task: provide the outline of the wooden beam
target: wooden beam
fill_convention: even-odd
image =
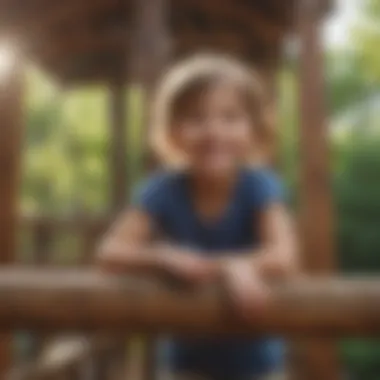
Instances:
[[[19,197],[19,190],[23,128],[23,116],[22,97],[23,79],[21,63],[16,56],[3,57],[10,60],[9,67],[5,67],[0,76],[0,112],[1,116],[0,127],[0,253],[0,265],[9,264],[15,260],[16,253],[17,213],[17,209]],[[1,332],[0,337],[0,377],[1,379],[11,363],[11,336]]]
[[[252,35],[259,37],[264,43],[274,43],[284,36],[285,30],[275,23],[267,19],[265,14],[256,10],[254,5],[248,6],[235,2],[225,0],[221,1],[181,0],[180,5],[184,7],[184,9],[196,9],[204,13],[210,22],[213,21],[220,26],[223,22],[224,26],[232,23],[237,27],[243,28],[247,31],[252,31]],[[209,28],[213,28],[212,22]]]
[[[71,1],[49,3],[43,12],[36,1],[31,5],[28,11],[24,11],[21,7],[19,12],[11,6],[1,14],[2,28],[13,34],[25,36],[25,32],[30,33],[29,38],[34,36],[43,35],[51,29],[60,25],[69,24],[74,25],[73,20],[77,20],[79,24],[84,19],[88,19],[90,15],[100,14],[106,10],[120,5],[120,0],[92,0],[91,2],[83,0]],[[35,11],[33,11],[33,4],[37,5]]]
[[[66,61],[73,57],[80,55],[84,55],[96,51],[108,51],[110,50],[123,51],[127,49],[126,42],[130,37],[127,30],[112,31],[105,33],[93,33],[85,32],[74,35],[55,34],[43,37],[40,38],[37,45],[32,46],[30,50],[30,55],[35,56],[43,56],[45,62],[52,66],[63,66],[62,61]]]
[[[268,301],[261,312],[255,312],[250,319],[243,321],[236,317],[222,289],[216,284],[209,287],[195,289],[183,288],[161,279],[126,276],[110,276],[95,272],[77,270],[73,271],[54,269],[48,270],[7,268],[0,271],[0,328],[5,329],[35,329],[40,330],[55,329],[88,330],[99,329],[124,332],[149,331],[204,335],[221,334],[272,334],[330,336],[366,334],[380,334],[380,280],[366,279],[305,278],[272,286],[268,294]]]
[[[182,34],[177,34],[175,38],[173,48],[187,51],[189,52],[195,49],[201,50],[203,48],[208,48],[221,51],[244,55],[255,42],[255,41],[247,39],[247,37],[238,33],[225,32],[215,33],[203,33],[195,31]]]
[[[159,77],[162,73],[171,57],[172,49],[172,37],[168,28],[168,23],[167,18],[170,11],[168,0],[134,0],[135,12],[135,20],[133,38],[131,41],[129,59],[129,80],[138,86],[142,89],[142,106],[145,110],[141,124],[141,128],[143,135],[143,145],[142,149],[144,154],[143,162],[144,170],[148,171],[157,167],[157,162],[153,156],[149,146],[149,135],[151,120],[151,99],[153,90]]]
[[[123,81],[119,82],[116,78],[111,84],[109,89],[110,124],[110,142],[109,146],[110,164],[109,170],[110,174],[110,190],[111,212],[114,213],[120,213],[128,201],[127,186],[126,144],[126,103],[124,83]]]
[[[149,145],[149,137],[151,122],[151,108],[152,94],[158,79],[167,65],[172,49],[172,42],[168,22],[168,15],[173,9],[175,3],[164,0],[134,0],[134,14],[133,37],[130,42],[129,57],[129,66],[128,70],[130,82],[136,85],[141,89],[143,116],[141,121],[143,161],[142,161],[143,171],[148,172],[156,168],[158,163],[153,155]],[[153,335],[145,335],[143,338],[139,361],[140,367],[140,380],[154,380],[156,376],[156,337]]]
[[[167,28],[167,9],[168,5],[165,0],[143,0],[145,1],[134,0],[135,9],[133,35],[131,41],[129,59],[129,77],[131,81],[142,84],[149,91],[154,85],[158,77],[167,63],[167,59],[171,51],[171,37]]]
[[[315,275],[330,273],[334,270],[333,218],[333,207],[330,175],[330,164],[328,126],[326,118],[326,109],[324,95],[324,65],[320,34],[322,17],[321,2],[317,0],[301,0],[299,4],[298,13],[299,33],[301,46],[299,71],[301,124],[300,129],[300,234],[304,254],[303,259],[304,267],[308,273]],[[335,380],[339,378],[339,372],[336,348],[331,340],[319,339],[300,342],[295,354],[296,359],[294,373],[294,379],[327,380]]]
[[[132,61],[133,59],[133,53],[128,50],[127,42],[131,37],[131,33],[126,30],[114,32],[98,34],[81,33],[76,36],[55,35],[40,39],[38,45],[33,47],[30,52],[30,55],[36,57],[43,57],[43,62],[57,72],[64,72],[68,65],[68,61],[76,60],[79,57],[98,52],[100,53],[110,51],[120,52],[120,57],[122,57],[122,52],[128,53]],[[188,52],[195,49],[210,48],[237,54],[243,56],[260,44],[248,36],[234,32],[217,32],[203,33],[188,30],[177,34],[173,42],[173,51],[180,50],[184,50]]]

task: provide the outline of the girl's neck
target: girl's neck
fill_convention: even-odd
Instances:
[[[212,197],[221,198],[228,197],[231,193],[235,186],[239,176],[239,170],[235,170],[237,171],[227,173],[222,175],[214,176],[206,176],[202,173],[192,172],[190,174],[190,184],[194,195],[198,197]]]

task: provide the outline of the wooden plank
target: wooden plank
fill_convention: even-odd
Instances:
[[[137,83],[142,90],[143,107],[144,111],[142,122],[143,143],[142,150],[144,154],[143,161],[143,169],[148,172],[158,167],[158,163],[151,151],[149,143],[150,139],[149,137],[151,120],[151,104],[153,91],[159,77],[165,68],[172,49],[172,42],[168,24],[168,18],[169,12],[173,10],[170,3],[166,0],[133,0],[135,15],[134,36],[130,46],[130,55],[129,80]],[[143,349],[141,355],[141,363],[140,380],[153,380],[156,376],[155,354],[156,336],[152,335],[145,335],[143,338]]]
[[[300,60],[300,109],[301,113],[300,142],[300,218],[301,243],[303,248],[303,264],[307,272],[313,275],[331,273],[334,269],[333,218],[333,208],[330,178],[330,160],[328,138],[328,129],[324,93],[324,64],[320,38],[322,11],[321,2],[317,0],[302,0],[299,4],[298,12],[299,32],[301,45]],[[339,369],[336,349],[332,340],[322,339],[303,341],[296,346],[294,375],[294,379],[327,380],[335,380],[339,378]]]
[[[142,84],[149,91],[154,86],[155,82],[165,66],[171,50],[171,38],[167,29],[167,7],[166,0],[146,0],[142,1],[134,0],[135,10],[135,22],[133,34],[133,38],[131,42],[131,52],[129,62],[129,79],[134,82]]]
[[[43,62],[47,65],[54,68],[59,72],[64,71],[68,60],[81,56],[95,52],[110,51],[117,51],[121,52],[127,50],[126,41],[130,37],[127,30],[107,33],[89,33],[83,32],[76,35],[59,35],[47,36],[38,40],[38,45],[32,46],[29,51],[32,56],[42,57]]]
[[[126,100],[124,94],[124,83],[114,81],[110,87],[110,99],[109,103],[110,109],[110,147],[109,151],[110,159],[110,187],[111,212],[115,213],[119,213],[126,204],[128,199],[127,190],[127,177],[126,154]]]
[[[44,265],[49,264],[50,258],[51,247],[51,243],[53,239],[53,230],[50,226],[46,225],[35,225],[32,231],[33,237],[33,265]]]
[[[63,72],[67,69],[68,61],[72,58],[77,59],[81,56],[85,56],[89,54],[113,51],[122,53],[123,52],[127,53],[128,47],[126,43],[131,37],[131,33],[127,29],[115,32],[105,33],[80,33],[77,35],[50,35],[40,38],[37,45],[30,48],[30,55],[39,57],[47,66],[52,68],[55,72]],[[242,56],[255,49],[259,51],[265,51],[267,45],[262,44],[259,38],[254,39],[250,36],[236,30],[226,31],[221,31],[215,30],[207,33],[191,30],[181,30],[181,32],[175,34],[175,39],[173,42],[173,50],[184,51],[188,52],[199,50],[206,47],[213,49],[217,49]]]
[[[10,67],[4,67],[4,71],[0,72],[0,112],[1,116],[0,127],[0,253],[0,265],[5,265],[15,261],[17,224],[17,209],[18,203],[20,174],[23,127],[23,118],[22,95],[23,80],[21,64],[15,56],[3,57],[10,60]],[[2,378],[11,361],[11,336],[2,332],[0,335],[0,378]]]
[[[258,12],[254,5],[249,6],[233,1],[213,1],[191,0],[181,0],[180,5],[189,9],[196,9],[204,13],[208,18],[211,23],[211,27],[213,27],[211,20],[214,20],[214,23],[227,25],[228,23],[232,23],[238,27],[244,27],[248,32],[251,31],[253,36],[259,36],[262,41],[268,43],[274,43],[283,37],[285,30],[275,23],[267,19],[265,14]]]
[[[271,286],[268,292],[268,299],[261,312],[256,312],[244,321],[236,317],[221,287],[216,284],[197,289],[181,288],[169,281],[152,277],[122,276],[108,276],[97,271],[18,269],[7,268],[0,271],[0,328],[5,329],[20,328],[42,330],[55,329],[86,330],[101,329],[117,332],[157,332],[206,335],[213,334],[272,334],[330,336],[368,334],[380,334],[380,281],[373,279],[335,279],[327,277],[315,278],[304,278]]]
[[[80,24],[84,20],[89,18],[89,16],[99,14],[109,9],[116,8],[120,5],[120,0],[93,0],[90,2],[83,0],[73,1],[53,2],[45,7],[44,12],[41,12],[41,7],[36,1],[30,4],[35,5],[35,12],[32,5],[26,13],[21,6],[18,8],[13,6],[5,7],[1,13],[1,20],[4,28],[13,33],[30,33],[30,37],[37,36],[46,33],[49,29],[65,24],[70,24],[75,25],[75,21]]]

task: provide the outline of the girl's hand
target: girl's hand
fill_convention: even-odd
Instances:
[[[164,248],[163,252],[159,253],[161,258],[161,268],[164,272],[177,279],[186,283],[194,285],[200,285],[208,282],[214,279],[216,271],[213,262],[197,256],[196,254],[182,250],[183,251],[173,248]]]
[[[247,322],[251,321],[262,311],[266,304],[269,297],[269,289],[261,277],[257,269],[246,259],[242,258],[227,260],[223,265],[222,271],[228,294],[232,303],[233,310],[236,311],[240,318]]]

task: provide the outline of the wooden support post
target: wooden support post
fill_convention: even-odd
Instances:
[[[167,28],[167,22],[166,18],[169,11],[169,5],[166,0],[135,0],[135,24],[131,49],[132,51],[129,72],[129,76],[131,80],[142,84],[150,91],[155,84],[155,82],[167,63],[170,47],[170,43]]]
[[[157,165],[149,149],[149,136],[150,114],[152,93],[159,77],[162,73],[167,63],[170,52],[170,39],[167,27],[167,16],[170,9],[167,0],[135,0],[135,23],[130,55],[132,59],[129,66],[129,77],[132,82],[137,84],[142,89],[143,95],[143,105],[144,111],[142,123],[143,125],[143,132],[144,166],[147,171],[151,170]]]
[[[328,142],[328,130],[324,94],[324,84],[323,55],[319,36],[322,16],[322,2],[317,0],[303,0],[299,2],[298,15],[300,39],[300,110],[301,114],[300,137],[300,228],[301,242],[304,254],[302,258],[306,271],[312,275],[318,275],[332,272],[334,267],[333,218],[333,210],[330,177],[330,160]],[[336,350],[332,340],[320,340],[300,342],[295,352],[294,369],[294,378],[301,380],[339,380],[339,370]]]
[[[10,57],[10,59],[15,58],[13,64],[0,74],[0,113],[1,117],[0,122],[0,264],[3,265],[9,264],[15,260],[16,240],[17,205],[19,193],[20,166],[21,154],[21,145],[23,129],[22,89],[23,85],[23,80],[20,62],[16,61],[16,57]],[[2,332],[0,335],[0,378],[3,378],[11,363],[11,336]]]
[[[150,171],[157,167],[157,163],[152,153],[149,148],[149,135],[151,119],[151,107],[152,91],[167,62],[170,48],[170,44],[166,18],[170,9],[167,0],[135,0],[135,23],[130,56],[134,58],[130,62],[129,77],[131,81],[136,82],[141,89],[142,86],[144,112],[142,121],[143,127],[143,165],[146,171]],[[141,378],[144,380],[154,380],[156,369],[155,350],[155,338],[151,336],[145,339],[143,352]]]
[[[128,200],[127,187],[127,176],[126,153],[126,121],[125,117],[126,103],[124,93],[124,81],[115,81],[111,83],[110,90],[110,151],[109,149],[110,157],[111,191],[111,209],[112,213],[119,213]]]
[[[280,170],[279,154],[280,150],[278,137],[279,137],[278,131],[277,108],[278,95],[277,82],[277,72],[275,67],[269,65],[266,67],[261,67],[258,71],[262,83],[264,87],[265,93],[267,97],[268,103],[268,112],[267,116],[271,122],[270,127],[273,128],[271,132],[274,138],[273,141],[269,142],[264,152],[264,158],[265,162]]]
[[[110,150],[111,162],[111,214],[116,215],[121,212],[126,205],[129,197],[127,184],[128,178],[127,155],[126,156],[127,144],[126,111],[125,82],[122,78],[115,78],[110,87],[111,139]],[[103,354],[101,357],[96,359],[97,363],[95,367],[95,372],[96,378],[102,379],[109,376],[105,372],[109,363],[109,355]],[[114,336],[114,344],[111,345],[109,354],[115,355],[117,351],[125,351],[126,341],[123,336]],[[119,361],[118,366],[118,372],[125,373],[125,361]],[[94,242],[94,234],[91,241],[91,236],[85,237],[89,249]],[[88,256],[88,252],[85,254]]]

